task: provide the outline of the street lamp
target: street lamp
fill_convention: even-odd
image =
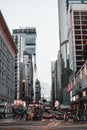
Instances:
[[[26,101],[25,100],[25,88],[26,80],[22,80],[22,86],[23,84],[22,89],[22,100]]]

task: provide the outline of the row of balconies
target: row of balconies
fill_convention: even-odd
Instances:
[[[72,96],[78,95],[81,91],[82,92],[87,89],[87,61],[75,76],[74,76],[70,83],[70,87],[72,92]]]
[[[84,77],[84,78],[79,81],[81,82],[77,82],[77,84],[72,87],[72,95],[74,96],[78,94],[80,93],[78,92],[81,92],[85,90],[86,88],[87,90],[87,76]]]

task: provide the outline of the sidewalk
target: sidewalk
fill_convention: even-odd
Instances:
[[[6,118],[4,119],[0,119],[0,124],[3,123],[10,123],[17,122],[17,120],[13,120],[13,118]]]

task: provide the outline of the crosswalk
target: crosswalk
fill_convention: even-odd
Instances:
[[[58,126],[61,122],[62,121],[54,121],[48,124],[43,126],[43,127],[47,128],[54,127]]]
[[[17,122],[19,121],[15,122],[17,121],[14,122],[14,120],[8,119],[7,120],[3,120],[0,124],[0,130],[18,130],[22,129],[31,130],[46,130],[47,128],[47,130],[51,129],[55,130],[60,128],[63,129],[69,128],[67,129],[71,128],[70,129],[76,128],[76,130],[79,126],[79,128],[82,127],[83,128],[84,126],[84,130],[86,128],[87,130],[87,123],[76,124],[72,122],[65,122],[57,120],[50,120],[46,121],[48,120],[40,121],[27,121],[25,122],[21,121]]]
[[[51,127],[57,127],[61,123],[61,121],[56,121],[56,120],[49,120],[50,121],[42,120],[42,121],[35,122],[35,121],[29,121],[29,122],[20,122],[20,121],[16,121],[11,119],[7,119],[0,122],[0,127],[2,123],[4,126],[6,125],[7,126],[6,124],[8,124],[9,126],[12,126],[14,128],[14,127],[18,127],[19,125],[20,127],[29,127],[29,128],[51,128]],[[5,125],[4,125],[5,124]]]

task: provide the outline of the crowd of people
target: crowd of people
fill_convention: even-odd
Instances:
[[[12,111],[13,115],[13,119],[18,119],[22,120],[22,119],[26,118],[27,114],[26,109],[22,106],[18,106],[20,107],[15,107],[17,108],[13,107]]]
[[[42,113],[41,109],[37,107],[32,110],[31,112],[27,110],[29,109],[27,107],[19,106],[17,107],[13,107],[12,114],[13,112],[13,119],[15,120],[19,119],[20,120],[41,120],[42,114]]]

